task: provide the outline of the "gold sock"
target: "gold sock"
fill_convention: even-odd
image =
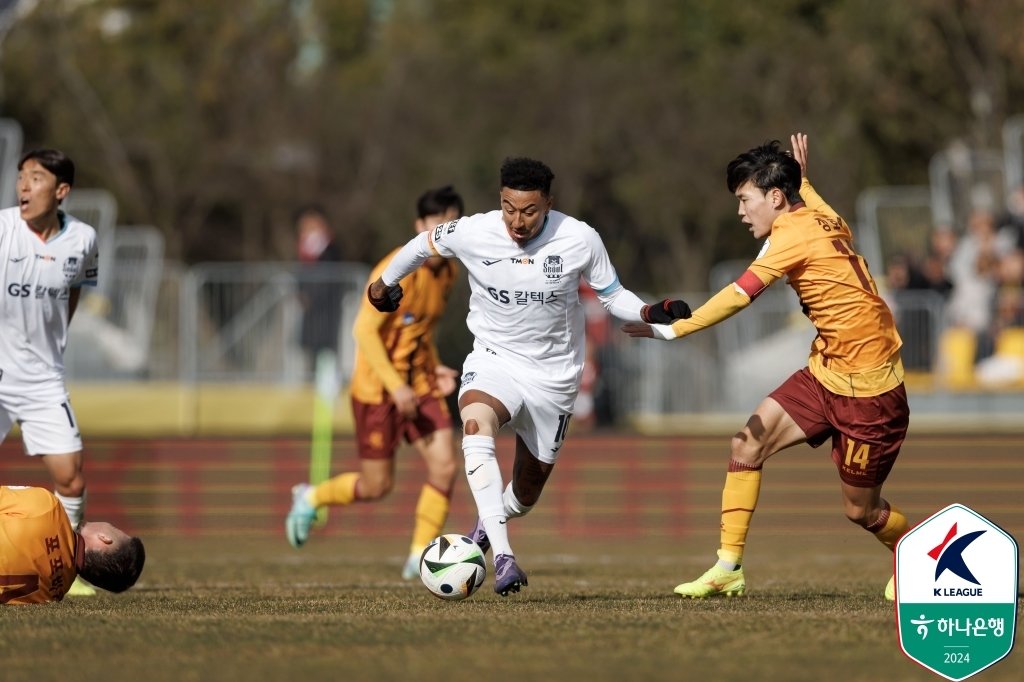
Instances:
[[[886,501],[882,499],[883,509],[876,521],[872,524],[866,527],[881,542],[891,550],[895,550],[896,543],[909,530],[909,523],[901,511],[896,507],[891,505]]]
[[[326,505],[349,505],[357,499],[356,484],[361,474],[350,472],[338,475],[313,487],[309,492],[307,501],[314,507],[318,507]]]
[[[720,532],[721,544],[720,558],[737,564],[741,563],[746,537],[759,494],[761,479],[761,468],[753,469],[734,461],[730,461],[722,496],[721,528]]]
[[[428,483],[423,485],[416,508],[414,530],[409,554],[418,553],[432,540],[440,535],[447,518],[450,506],[449,495]]]

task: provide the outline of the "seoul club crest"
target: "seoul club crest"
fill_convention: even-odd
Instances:
[[[75,278],[79,270],[79,259],[74,256],[66,258],[66,259],[63,265],[63,273],[67,283],[71,283]]]
[[[996,663],[1009,653],[1014,639],[1018,577],[1018,548],[1015,540],[998,526],[964,505],[954,504],[938,512],[907,533],[898,543],[895,556],[897,622],[901,647],[911,659],[939,675],[951,680],[962,680]]]
[[[563,273],[563,260],[561,256],[557,255],[550,255],[545,258],[542,266],[545,277],[550,280],[559,280]]]

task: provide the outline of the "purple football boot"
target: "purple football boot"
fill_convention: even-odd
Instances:
[[[495,556],[495,582],[494,591],[502,596],[506,596],[510,593],[517,592],[528,583],[526,574],[516,563],[514,556],[505,554]]]

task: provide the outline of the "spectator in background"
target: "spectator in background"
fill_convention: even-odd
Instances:
[[[330,274],[322,269],[310,268],[300,274],[299,298],[303,311],[300,340],[307,357],[307,367],[314,368],[317,354],[322,350],[337,351],[341,309],[341,291],[337,283],[329,279]],[[299,262],[305,266],[341,262],[342,256],[325,210],[319,205],[308,205],[295,212],[294,221],[297,237],[297,254]]]
[[[993,347],[992,328],[994,318],[993,312],[999,280],[1000,261],[1013,249],[1008,233],[998,231],[995,214],[987,208],[975,208],[969,216],[964,236],[959,240],[950,257],[949,272],[953,287],[950,302],[947,310],[951,325],[965,327],[973,332],[977,340],[976,361],[992,354]]]
[[[949,262],[957,243],[957,236],[950,226],[938,226],[930,233],[930,242],[927,254],[921,266],[921,274],[927,282],[928,288],[940,294],[948,301],[952,291],[953,285],[949,273]]]
[[[1017,248],[1024,250],[1024,185],[1018,185],[1007,197],[1006,201],[1007,209],[998,221],[1000,232],[1006,232]]]
[[[1024,326],[1024,185],[1018,185],[1007,198],[1007,210],[1000,220],[1000,234],[1012,245],[1002,259],[999,267],[1000,287],[996,305],[996,334],[1007,328]]]
[[[975,368],[975,375],[978,381],[985,385],[1006,385],[1024,381],[1024,348],[1022,342],[1021,329],[1024,325],[1024,251],[1016,245],[999,260],[997,274],[997,288],[993,305],[993,320],[986,336],[993,350],[992,354],[982,359]]]
[[[905,368],[909,370],[930,370],[933,351],[931,340],[932,329],[929,311],[920,293],[929,289],[929,283],[911,256],[905,253],[898,253],[889,258],[886,269],[886,291],[884,297],[892,310],[904,342],[901,351]]]

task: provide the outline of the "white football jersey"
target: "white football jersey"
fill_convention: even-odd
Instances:
[[[68,332],[68,301],[71,288],[97,284],[98,265],[97,238],[94,228],[69,215],[61,213],[62,229],[45,243],[22,219],[18,207],[0,210],[0,280],[4,284],[0,306],[0,381],[15,379],[34,381],[63,377],[63,358]]]
[[[550,211],[541,232],[522,249],[509,235],[499,210],[458,219],[435,227],[429,234],[429,241],[441,256],[459,258],[467,270],[471,289],[467,326],[474,336],[476,347],[485,349],[517,365],[535,369],[543,387],[556,391],[577,391],[583,367],[585,346],[584,310],[577,293],[582,279],[598,292],[608,295],[621,287],[602,240],[596,231],[585,223],[557,211]]]

